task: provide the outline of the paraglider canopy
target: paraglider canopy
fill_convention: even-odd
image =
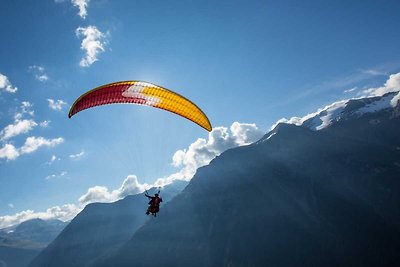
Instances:
[[[162,109],[179,115],[197,124],[208,131],[212,130],[211,123],[203,111],[195,104],[186,98],[172,91],[157,85],[151,83],[140,81],[122,81],[108,84],[98,87],[83,94],[75,101],[70,110],[68,116],[70,118],[80,111],[93,107],[102,105],[120,103],[129,103],[150,106]]]

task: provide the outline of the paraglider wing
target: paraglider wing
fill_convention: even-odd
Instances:
[[[174,92],[159,86],[147,82],[137,81],[126,81],[124,82],[118,82],[105,85],[96,88],[84,94],[78,98],[72,106],[69,112],[69,118],[81,111],[92,107],[109,104],[120,103],[130,103],[150,106],[166,110],[175,113],[192,121],[208,131],[212,131],[212,127],[207,117],[202,110],[189,100],[182,96]]]

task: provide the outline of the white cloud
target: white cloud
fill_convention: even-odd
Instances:
[[[362,73],[367,74],[373,76],[387,76],[389,75],[385,72],[384,72],[377,70],[372,69],[368,69],[366,70],[362,70]]]
[[[49,78],[45,71],[44,67],[35,65],[31,65],[33,66],[29,66],[29,70],[34,74],[36,80],[40,81],[41,82],[45,82],[49,80]]]
[[[59,100],[47,99],[49,104],[49,108],[53,109],[51,110],[56,110],[61,111],[64,105],[67,105],[67,103],[62,100]]]
[[[400,73],[396,73],[389,76],[388,80],[385,82],[384,86],[374,88],[370,88],[362,91],[361,95],[364,96],[381,96],[387,93],[400,91]]]
[[[153,186],[162,186],[170,183],[174,180],[190,180],[193,176],[198,168],[206,165],[217,156],[228,149],[236,147],[250,144],[259,140],[264,134],[255,124],[250,124],[234,122],[229,129],[225,127],[214,127],[207,140],[200,138],[191,144],[187,149],[179,150],[173,155],[172,162],[173,166],[180,168],[181,169],[177,172],[168,176],[157,179]]]
[[[11,93],[15,93],[17,91],[17,87],[13,87],[13,86],[10,81],[9,81],[7,76],[6,76],[1,73],[0,74],[0,89],[2,89],[6,91],[7,92]]]
[[[5,127],[0,133],[0,139],[2,140],[6,140],[18,135],[26,133],[33,129],[33,128],[37,126],[36,122],[32,120],[18,120],[13,124],[11,124]]]
[[[346,90],[344,90],[344,93],[349,93],[354,91],[358,89],[358,87],[354,87]]]
[[[393,107],[399,104],[400,106],[399,102],[400,104],[400,92],[391,100],[391,104]]]
[[[21,120],[24,115],[27,114],[31,116],[34,116],[34,112],[31,108],[33,107],[33,104],[27,101],[22,101],[19,109],[14,116],[15,121],[20,120]]]
[[[114,190],[110,192],[107,187],[101,186],[95,186],[88,189],[87,193],[79,198],[79,203],[82,205],[86,205],[90,203],[97,202],[112,202],[122,198],[128,195],[135,194],[142,192],[147,189],[151,187],[150,185],[146,184],[142,184],[138,181],[137,176],[133,175],[129,175],[123,182],[120,188]]]
[[[79,8],[79,12],[78,14],[81,18],[85,19],[87,15],[87,11],[88,3],[91,1],[87,0],[71,0],[71,3],[75,6]]]
[[[33,107],[33,104],[27,101],[22,101],[21,104],[20,109],[21,107],[21,112],[24,114],[30,114],[28,115],[34,116],[34,111],[30,109]]]
[[[71,0],[71,2],[73,6],[78,8],[79,10],[79,11],[78,15],[83,19],[85,19],[87,15],[87,8],[90,1],[91,0]],[[64,0],[54,0],[54,2],[58,4],[60,3],[67,2]]]
[[[38,218],[46,220],[53,219],[59,219],[63,221],[67,221],[70,220],[78,214],[83,208],[73,204],[67,204],[62,206],[55,206],[48,209],[44,212],[36,212],[32,210],[27,210],[17,213],[13,215],[0,216],[0,228],[4,228],[9,226],[18,224],[24,221]]]
[[[46,177],[45,178],[46,180],[55,179],[61,178],[66,176],[68,173],[65,171],[60,172],[62,173],[57,174],[53,174]]]
[[[107,187],[101,186],[95,186],[88,189],[87,193],[79,198],[79,202],[84,205],[94,202],[111,202],[115,199],[113,195],[109,192]]]
[[[55,155],[52,155],[49,161],[45,163],[48,165],[52,165],[55,161],[59,161],[61,159],[59,158]]]
[[[31,153],[35,151],[42,146],[53,147],[64,142],[64,139],[60,137],[58,138],[50,139],[46,139],[42,137],[36,137],[32,136],[27,138],[24,145],[22,146],[20,150],[21,154],[26,154]]]
[[[76,29],[76,35],[79,37],[83,36],[84,37],[81,43],[81,50],[84,50],[86,54],[84,58],[81,59],[80,64],[81,67],[87,67],[94,63],[94,62],[98,60],[98,55],[105,50],[105,44],[106,44],[104,40],[106,35],[100,31],[94,26],[89,26],[85,28],[84,27],[80,27]]]
[[[0,149],[0,159],[3,158],[7,159],[8,160],[14,160],[20,156],[20,154],[17,148],[16,148],[11,144],[6,144],[1,148]]]
[[[69,155],[69,158],[73,160],[77,160],[84,156],[85,153],[83,149],[82,151],[76,154],[73,154]]]
[[[4,158],[8,160],[13,160],[17,159],[20,155],[32,153],[41,147],[53,147],[64,142],[64,139],[60,137],[58,138],[50,139],[46,139],[42,137],[36,137],[32,136],[27,138],[23,146],[17,149],[14,145],[10,144],[6,144],[1,148],[0,149],[0,159]]]
[[[43,120],[45,121],[39,123],[40,126],[44,128],[47,128],[51,122],[52,121],[47,120]]]

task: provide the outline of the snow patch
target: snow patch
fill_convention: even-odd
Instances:
[[[360,115],[368,113],[372,113],[377,112],[381,110],[391,108],[391,101],[393,97],[393,95],[387,95],[378,100],[368,104],[354,112],[357,114],[361,114]]]
[[[315,127],[315,130],[319,130],[323,129],[327,127],[331,124],[332,121],[337,121],[340,117],[341,114],[346,106],[348,102],[347,100],[343,101],[337,102],[330,106],[325,110],[319,114],[319,118],[321,122],[322,123]]]

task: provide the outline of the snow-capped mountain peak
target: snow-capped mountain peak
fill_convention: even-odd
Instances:
[[[397,109],[400,104],[400,72],[389,76],[387,81],[380,87],[366,89],[360,92],[363,96],[363,97],[344,100],[339,101],[325,107],[307,115],[302,117],[293,117],[289,119],[283,118],[277,121],[271,128],[272,131],[279,123],[292,124],[309,128],[310,129],[316,131],[324,129],[336,122],[354,118],[358,118],[366,114],[373,113],[392,108]]]
[[[399,104],[400,96],[400,92],[390,92],[381,96],[377,96],[351,99],[339,101],[320,109],[316,112],[307,115],[303,117],[293,117],[289,119],[284,118],[278,121],[272,128],[274,128],[280,123],[294,124],[298,126],[303,126],[315,131],[321,130],[328,127],[334,123],[342,120],[346,120],[352,118],[357,118],[369,113],[373,113],[392,108]]]

